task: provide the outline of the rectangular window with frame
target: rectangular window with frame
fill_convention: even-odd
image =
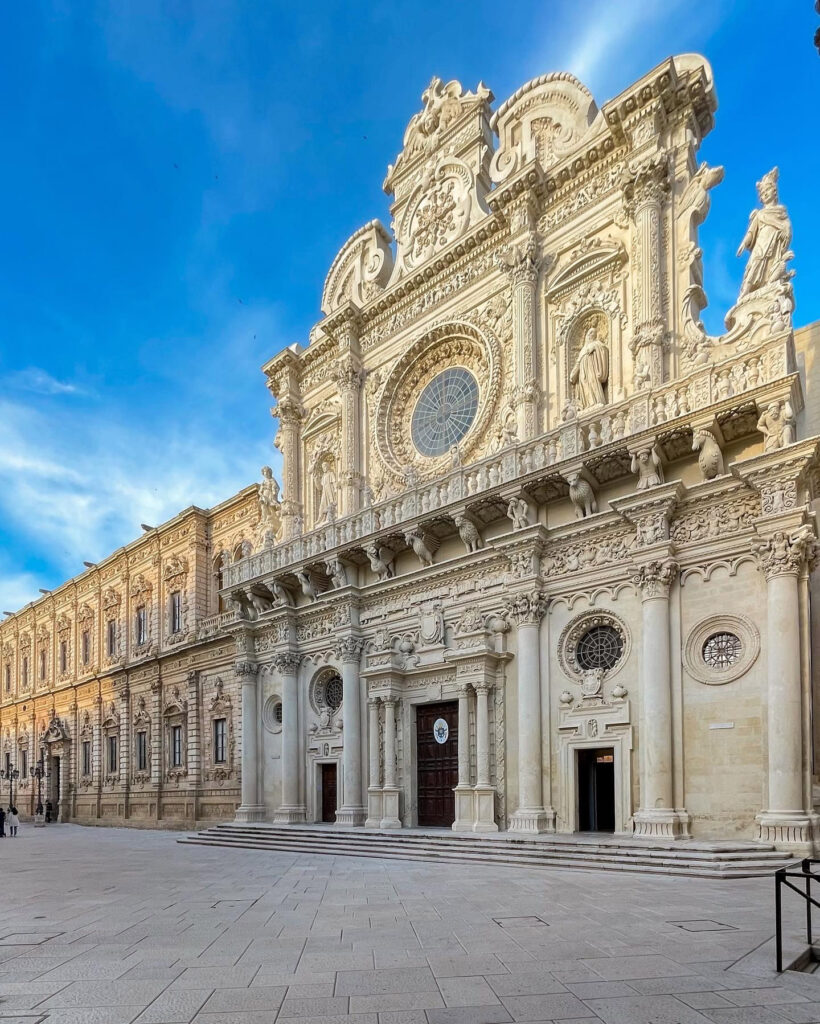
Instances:
[[[219,764],[225,763],[227,759],[227,719],[223,718],[213,719],[213,741],[214,763]]]
[[[180,767],[182,764],[182,725],[174,725],[171,729],[171,759],[172,767]]]
[[[46,679],[47,659],[46,649],[41,649],[40,653],[39,672],[39,677],[42,682]]]
[[[91,742],[87,740],[82,742],[81,754],[82,770],[82,776],[89,776],[92,774],[91,753]]]
[[[8,663],[5,667],[4,677],[5,691],[10,693],[11,687],[11,669]]]
[[[143,730],[136,732],[136,767],[138,771],[147,771],[147,732]]]
[[[109,774],[117,774],[119,770],[118,743],[118,736],[115,734],[109,734],[107,738],[107,770]]]
[[[90,660],[90,630],[83,630],[81,637],[81,652],[83,665],[88,665]]]
[[[147,631],[146,607],[143,605],[137,607],[135,619],[135,639],[137,645],[142,645],[146,643]]]
[[[176,634],[182,631],[182,615],[181,592],[175,591],[170,596],[170,625],[171,633]]]
[[[28,656],[24,656],[22,660],[22,683],[23,689],[27,689],[29,681],[29,661]]]
[[[108,621],[107,626],[106,642],[107,656],[110,657],[114,657],[116,653],[116,623],[113,619]]]
[[[11,753],[7,750],[5,753],[5,769],[7,777],[11,774]]]
[[[28,775],[28,749],[21,749],[20,753],[21,773],[21,778],[26,778]]]
[[[60,673],[66,673],[67,669],[67,641],[61,640],[59,647],[59,657]]]

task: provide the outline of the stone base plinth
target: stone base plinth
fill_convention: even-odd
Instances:
[[[472,831],[474,822],[473,788],[469,786],[458,786],[454,789],[455,803],[455,819],[452,825],[452,831]]]
[[[818,816],[800,811],[764,811],[756,816],[759,841],[786,848],[798,853],[802,851],[811,854],[818,836]]]
[[[495,790],[489,786],[476,786],[473,791],[474,797],[474,822],[472,828],[473,832],[498,832],[498,826],[495,820]]]
[[[240,805],[235,812],[235,821],[245,823],[264,821],[266,810],[264,805]]]
[[[382,791],[383,805],[382,817],[380,823],[380,827],[384,829],[397,829],[403,827],[399,815],[400,790],[398,788],[385,786]]]
[[[685,811],[670,809],[660,808],[658,809],[642,809],[637,811],[633,818],[635,835],[657,838],[670,839],[681,839],[690,837],[689,828],[690,817]]]
[[[344,806],[336,812],[336,823],[350,827],[364,826],[367,816],[366,808],[362,806]]]
[[[293,824],[304,823],[306,820],[306,811],[304,806],[282,806],[277,809],[274,814],[273,821],[276,824]]]
[[[365,822],[365,827],[369,829],[377,829],[381,827],[381,822],[383,815],[383,796],[381,788],[373,787],[368,787],[368,801],[367,816]]]
[[[512,816],[510,822],[510,831],[525,834],[536,834],[552,830],[549,816],[544,808],[519,808]]]

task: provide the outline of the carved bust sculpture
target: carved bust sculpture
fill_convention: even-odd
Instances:
[[[609,353],[606,344],[598,338],[597,329],[593,325],[586,330],[583,343],[570,374],[570,382],[573,386],[575,396],[582,410],[604,405],[606,400],[604,388],[608,381],[609,367]]]
[[[763,208],[752,211],[747,231],[738,250],[738,257],[747,249],[750,255],[743,277],[740,292],[741,299],[760,288],[775,281],[783,279],[786,274],[785,264],[793,255],[787,250],[791,241],[792,230],[786,207],[779,203],[777,187],[778,169],[774,168],[757,183],[757,190]]]

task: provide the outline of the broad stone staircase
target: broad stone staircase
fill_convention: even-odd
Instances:
[[[652,841],[640,838],[588,834],[574,835],[548,835],[526,838],[505,831],[490,837],[436,830],[409,829],[384,831],[345,828],[333,825],[220,824],[177,840],[181,843],[234,848],[323,855],[489,864],[546,868],[596,869],[715,878],[736,878],[768,876],[791,859],[790,855],[765,844],[686,840]]]

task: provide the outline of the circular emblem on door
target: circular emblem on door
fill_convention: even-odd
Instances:
[[[449,734],[449,727],[446,721],[439,717],[434,723],[433,728],[434,738],[439,744],[443,744],[447,741]]]

